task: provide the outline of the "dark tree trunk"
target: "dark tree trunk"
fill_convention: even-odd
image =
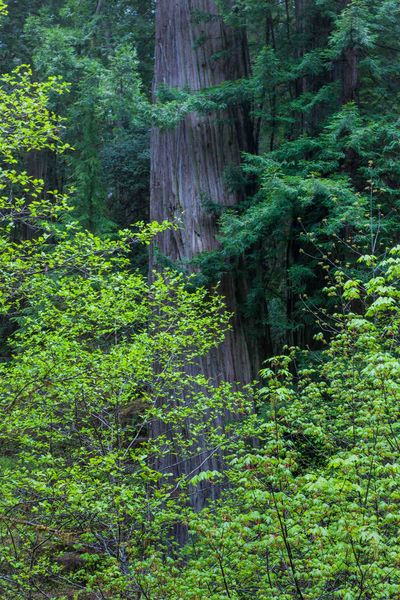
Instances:
[[[356,102],[358,96],[359,74],[359,58],[357,48],[351,47],[345,50],[343,54],[342,84],[342,103],[345,104],[349,102]]]
[[[151,150],[151,191],[150,214],[152,220],[181,221],[180,229],[161,235],[157,242],[162,253],[174,261],[189,261],[202,252],[217,249],[217,220],[204,207],[204,200],[231,207],[240,200],[240,194],[228,190],[224,184],[224,172],[228,167],[240,165],[242,150],[253,151],[253,129],[246,107],[237,106],[226,111],[208,116],[191,113],[173,130],[161,131],[156,128],[152,131]],[[248,53],[244,31],[231,28],[224,24],[213,0],[158,0],[157,5],[155,87],[186,88],[197,91],[248,75]],[[245,382],[250,379],[251,368],[244,335],[237,309],[237,292],[234,278],[229,275],[221,282],[221,291],[226,297],[228,308],[235,312],[234,332],[208,366],[204,366],[207,375],[216,379]]]
[[[204,208],[204,200],[226,206],[233,206],[241,199],[240,194],[228,189],[224,184],[224,172],[228,167],[240,165],[242,151],[253,151],[253,128],[246,106],[236,106],[212,115],[189,114],[174,130],[153,129],[151,144],[151,191],[150,214],[152,220],[180,221],[179,229],[162,234],[157,241],[159,251],[173,261],[190,261],[201,252],[214,250],[218,247],[216,218]],[[250,73],[245,32],[228,26],[221,20],[214,0],[158,0],[156,19],[155,77],[154,84],[155,92],[160,86],[198,91],[227,81],[246,77]],[[238,310],[239,288],[242,295],[245,285],[239,285],[235,275],[227,274],[221,282],[220,291],[225,296],[228,309],[234,313],[232,330],[221,347],[201,362],[198,367],[201,372],[216,383],[222,380],[245,383],[252,379],[252,368],[242,321]],[[206,462],[203,454],[199,459],[178,464],[173,472],[176,477],[200,467],[205,470],[215,468],[216,454]],[[194,504],[198,509],[205,503],[207,492],[194,494]],[[159,424],[154,428],[153,435],[163,433],[163,427]],[[171,457],[170,463],[180,463]],[[215,485],[213,494],[219,493]],[[156,267],[153,257],[151,267]]]
[[[359,63],[360,59],[358,46],[351,44],[343,51],[339,64],[339,71],[338,75],[342,83],[342,92],[340,100],[341,104],[358,101],[359,75]],[[350,4],[350,0],[340,0],[340,7],[343,12]]]

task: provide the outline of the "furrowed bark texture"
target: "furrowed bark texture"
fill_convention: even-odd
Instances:
[[[204,200],[228,206],[234,206],[240,198],[238,194],[227,191],[224,181],[224,172],[227,167],[240,164],[242,150],[251,150],[253,130],[245,107],[238,106],[225,112],[207,116],[191,113],[173,130],[161,131],[155,128],[152,133],[151,203],[150,212],[152,220],[180,221],[181,225],[177,231],[165,233],[157,240],[161,253],[174,261],[186,261],[192,259],[201,252],[213,250],[217,247],[217,225],[215,217],[204,208]],[[248,75],[248,54],[244,31],[232,29],[223,23],[213,0],[159,0],[157,4],[155,87],[186,88],[197,91]],[[222,292],[227,300],[228,308],[235,313],[234,331],[216,356],[204,365],[205,373],[214,379],[247,382],[251,372],[246,342],[237,312],[237,293],[235,282],[229,275],[222,283]]]
[[[151,191],[150,214],[152,220],[180,221],[179,229],[162,234],[157,241],[160,252],[173,261],[190,261],[200,253],[217,248],[217,219],[204,208],[204,200],[231,207],[240,200],[239,194],[228,190],[224,184],[224,172],[227,167],[240,165],[242,150],[253,150],[253,128],[245,106],[236,106],[212,115],[190,114],[172,130],[153,129],[151,144]],[[249,71],[248,53],[244,31],[231,28],[221,20],[214,0],[157,0],[154,91],[161,86],[196,91],[247,76]],[[252,374],[249,354],[242,324],[238,311],[238,295],[244,293],[244,286],[239,286],[234,276],[229,274],[222,279],[220,290],[226,299],[228,310],[234,313],[232,330],[221,347],[201,361],[198,370],[217,383],[222,380],[245,383],[251,379]],[[216,456],[206,462],[203,455],[174,468],[174,476],[193,471],[201,463],[204,470],[216,467]],[[195,507],[200,508],[207,497],[206,492],[193,495]],[[160,424],[152,434],[163,433]],[[215,485],[213,495],[218,492]]]

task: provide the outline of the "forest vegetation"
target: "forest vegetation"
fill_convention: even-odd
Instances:
[[[393,600],[400,597],[400,7],[396,0],[11,0],[0,3],[0,600],[337,600]]]

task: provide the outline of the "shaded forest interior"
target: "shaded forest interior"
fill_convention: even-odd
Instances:
[[[0,294],[1,372],[0,395],[0,597],[6,599],[115,600],[245,599],[370,600],[400,597],[399,539],[400,349],[400,3],[394,0],[11,0],[0,4],[0,220]]]

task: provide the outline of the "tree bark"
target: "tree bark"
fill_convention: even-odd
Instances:
[[[204,208],[204,199],[225,206],[234,206],[241,198],[240,193],[228,189],[224,183],[224,172],[228,167],[240,165],[241,151],[253,151],[253,128],[246,105],[238,105],[211,115],[190,114],[172,130],[153,129],[151,143],[151,187],[150,216],[152,220],[180,221],[179,229],[161,234],[156,242],[160,252],[171,260],[187,264],[200,253],[214,250],[218,247],[216,218]],[[198,91],[232,80],[248,77],[249,63],[245,31],[227,26],[223,21],[213,0],[158,0],[156,14],[156,35],[154,92],[161,86]],[[252,377],[251,363],[243,325],[238,308],[239,295],[244,293],[245,285],[240,285],[235,275],[228,272],[221,281],[220,290],[225,297],[228,310],[234,314],[231,331],[222,345],[198,364],[198,370],[217,384],[221,381],[248,383]],[[178,464],[174,469],[174,477],[197,469],[208,470],[216,467],[217,453],[209,460],[204,460],[204,453],[199,459]],[[203,506],[209,493],[203,491],[193,495],[193,502],[196,508]],[[165,432],[159,423],[153,430],[153,436]],[[157,267],[154,255],[151,261],[151,268]],[[213,495],[218,494],[218,487],[213,486]]]
[[[191,113],[173,130],[163,131],[153,128],[151,144],[151,188],[150,219],[178,221],[182,224],[177,231],[164,233],[157,240],[161,253],[174,261],[189,262],[200,253],[218,248],[216,219],[203,206],[205,200],[232,207],[240,200],[240,194],[228,190],[224,184],[224,172],[227,167],[240,165],[242,150],[252,151],[253,130],[246,107],[236,106],[216,115],[207,116]],[[224,24],[213,0],[159,0],[157,4],[156,27],[156,40],[155,91],[160,86],[197,91],[223,83],[248,76],[249,68],[247,45],[244,31],[231,28]],[[215,358],[214,364],[204,367],[212,378],[245,382],[250,379],[251,368],[237,307],[237,294],[234,278],[229,275],[221,282],[221,289],[225,296],[229,310],[235,312],[235,331]]]

